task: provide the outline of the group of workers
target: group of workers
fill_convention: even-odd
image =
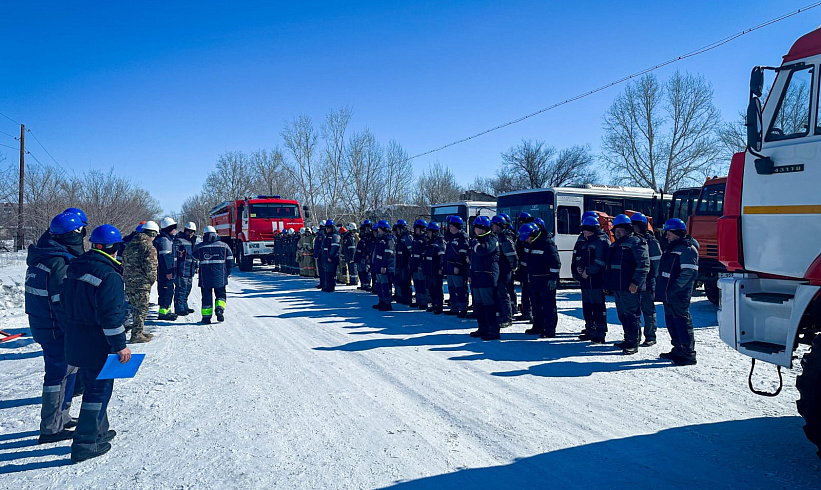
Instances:
[[[149,342],[153,336],[143,330],[149,306],[149,294],[154,281],[158,282],[160,320],[169,320],[194,312],[186,306],[195,274],[199,272],[199,285],[202,291],[202,323],[209,323],[213,310],[213,293],[217,298],[217,320],[224,321],[225,289],[233,260],[230,248],[218,239],[214,227],[206,227],[202,241],[196,244],[194,223],[186,224],[182,234],[176,234],[177,224],[172,218],[164,218],[159,226],[155,221],[141,222],[133,232],[124,238],[115,226],[108,224],[97,226],[88,237],[90,248],[86,250],[88,218],[79,208],[70,208],[51,219],[48,230],[28,249],[25,288],[25,308],[34,340],[42,346],[45,369],[42,394],[39,444],[71,440],[71,461],[75,463],[99,456],[109,451],[116,432],[108,427],[107,406],[112,394],[113,379],[97,379],[110,354],[115,354],[121,363],[129,363],[132,354],[127,345],[126,332],[131,329],[130,343]],[[82,393],[82,403],[77,419],[70,415],[71,399]],[[131,324],[126,324],[127,310],[133,310]],[[169,314],[171,301],[175,301],[176,314]],[[74,388],[81,383],[82,390]]]

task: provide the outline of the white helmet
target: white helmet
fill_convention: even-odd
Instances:
[[[209,225],[210,226],[206,226],[203,231],[205,233],[216,233],[216,229],[213,226]]]
[[[164,229],[168,227],[177,225],[177,222],[173,219],[169,217],[166,217],[161,220],[160,227],[162,229]]]
[[[358,228],[356,224],[352,222],[350,222],[349,224],[348,222],[347,229],[350,231],[354,231]]]
[[[196,231],[197,229],[197,227],[195,223],[193,222],[189,222],[185,224],[184,229],[187,230]]]
[[[147,221],[142,227],[142,231],[153,231],[159,233],[160,229],[156,222],[152,221]]]
[[[326,223],[326,220],[321,220],[320,225],[322,227],[324,227]]]
[[[312,226],[312,232],[315,234],[319,231],[318,227],[314,226],[313,228]]]

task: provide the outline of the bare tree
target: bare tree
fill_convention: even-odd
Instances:
[[[703,77],[676,72],[664,85],[660,85],[652,73],[625,87],[604,116],[603,159],[620,182],[658,189],[668,193],[686,184],[695,183],[705,168],[711,168],[719,157],[721,149],[716,137],[720,116],[712,101],[713,89]]]
[[[182,221],[186,222],[191,221],[202,227],[210,222],[210,217],[209,213],[212,208],[222,202],[205,192],[202,192],[188,198],[183,202],[180,213]]]
[[[385,204],[390,205],[402,203],[407,203],[410,201],[413,182],[413,170],[411,161],[408,154],[400,144],[392,138],[388,143],[385,152],[385,171],[384,194]]]
[[[307,202],[312,216],[317,220],[318,192],[321,184],[320,177],[320,162],[314,155],[317,145],[318,135],[309,116],[302,115],[295,118],[283,128],[281,135],[294,161],[293,165],[286,166],[296,184]]]
[[[508,152],[502,154],[502,164],[508,172],[524,177],[527,181],[530,188],[539,188],[544,187],[551,175],[551,167],[550,163],[557,150],[554,147],[546,145],[544,141],[536,141],[527,139],[523,139],[519,145],[510,148]]]
[[[597,182],[597,174],[593,166],[594,158],[590,151],[589,146],[579,146],[577,145],[560,151],[557,157],[549,166],[550,173],[546,184],[550,187],[557,187],[571,184],[584,184]]]
[[[278,195],[288,198],[293,198],[293,188],[290,174],[286,168],[284,157],[278,146],[271,150],[262,149],[256,151],[250,156],[250,160],[252,175],[252,181],[251,186],[257,193],[267,195]]]
[[[336,215],[339,211],[339,205],[344,193],[346,175],[344,175],[345,159],[345,134],[353,112],[348,106],[339,109],[330,111],[326,116],[325,122],[322,127],[322,134],[325,145],[323,157],[324,162],[320,169],[320,183],[326,216]]]
[[[498,169],[493,177],[485,177],[477,176],[468,188],[478,191],[497,196],[504,193],[528,188],[529,184],[527,178],[517,173],[507,172],[503,169]]]
[[[544,141],[524,139],[519,145],[510,148],[508,152],[502,154],[503,169],[497,171],[496,176],[488,181],[497,194],[514,190],[529,188],[556,187],[573,183],[588,183],[594,181],[597,175],[593,167],[593,157],[588,146],[574,146],[557,152],[555,147],[547,145]]]
[[[209,173],[203,186],[204,190],[215,197],[217,201],[239,199],[249,195],[253,192],[252,185],[253,178],[252,169],[248,156],[244,152],[235,151],[222,154],[217,163],[215,170]]]
[[[374,209],[380,201],[379,195],[381,191],[381,173],[383,166],[383,150],[371,132],[367,129],[362,132],[352,135],[347,144],[345,164],[347,205],[350,213],[356,220],[364,218],[368,209]]]
[[[437,161],[430,164],[428,168],[420,177],[417,184],[416,205],[428,205],[447,202],[457,201],[463,190],[456,180],[454,175],[449,168],[444,166]]]

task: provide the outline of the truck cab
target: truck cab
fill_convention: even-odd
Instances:
[[[718,252],[718,238],[717,234],[718,220],[723,214],[726,177],[713,177],[708,179],[699,191],[698,196],[692,208],[692,213],[685,219],[689,233],[699,244],[699,268],[698,281],[704,285],[705,293],[709,301],[714,304],[719,304],[719,291],[717,283],[718,279],[727,273],[726,267],[719,261]]]

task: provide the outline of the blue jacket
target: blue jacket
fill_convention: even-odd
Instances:
[[[176,258],[174,252],[174,237],[164,232],[158,235],[154,240],[154,245],[158,253],[158,281],[162,282],[168,280],[166,277],[168,273],[172,274],[172,280],[176,275]]]
[[[354,259],[356,255],[358,246],[356,239],[355,231],[349,230],[342,236],[342,256],[347,264],[354,263]]]
[[[516,237],[510,229],[503,229],[497,236],[500,249],[500,258],[499,265],[501,274],[506,276],[518,268],[518,260],[515,242],[516,242]]]
[[[41,236],[36,245],[30,244],[26,261],[28,266],[26,274],[25,287],[25,311],[28,315],[30,328],[37,331],[35,337],[41,335],[51,335],[55,339],[60,329],[58,325],[55,307],[60,300],[60,290],[65,279],[69,261],[81,254],[80,250],[70,249],[66,246],[57,242],[46,233]]]
[[[500,250],[498,244],[498,239],[494,233],[489,232],[484,235],[475,237],[470,244],[471,286],[475,288],[494,288],[498,284],[499,276],[499,270]]]
[[[655,297],[656,301],[671,303],[676,303],[683,308],[689,306],[694,283],[698,275],[698,253],[696,243],[689,237],[684,237],[669,244],[662,256],[659,267],[659,274],[656,286]]]
[[[338,232],[334,232],[324,236],[322,243],[320,256],[323,266],[331,265],[335,269],[338,265],[340,260],[341,248],[341,238]],[[329,258],[332,262],[327,262]]]
[[[605,232],[600,230],[597,234],[591,235],[588,239],[584,234],[580,234],[575,245],[571,265],[571,271],[573,276],[580,284],[581,289],[603,289],[604,281],[604,274],[607,264],[607,260],[610,248],[610,240],[608,236]],[[588,275],[587,279],[583,278],[577,271],[580,266]]]
[[[421,267],[424,257],[423,257],[427,241],[425,232],[417,235],[413,234],[413,240],[411,248],[411,253],[409,263],[411,273],[421,273]]]
[[[469,245],[467,235],[462,231],[450,235],[450,240],[445,243],[444,272],[445,275],[454,275],[467,276],[469,271],[467,264]],[[455,267],[459,269],[458,275],[454,271]]]
[[[426,276],[439,277],[443,277],[443,265],[445,252],[445,241],[443,236],[439,232],[434,232],[431,238],[426,241],[425,248],[423,255],[422,270]]]
[[[206,233],[203,238],[203,241],[195,246],[193,250],[193,257],[199,261],[199,286],[202,288],[222,288],[227,285],[231,270],[234,265],[234,259],[230,248],[227,244],[217,239],[216,233]]]
[[[409,270],[409,265],[411,257],[411,253],[413,242],[413,236],[409,231],[405,230],[396,240],[396,265],[397,269],[405,270]]]
[[[193,255],[193,242],[183,233],[176,235],[173,243],[174,247],[174,254],[176,262],[176,275],[180,277],[193,277],[198,267],[198,262]]]
[[[647,242],[637,234],[631,233],[626,236],[619,238],[611,245],[607,268],[605,274],[604,289],[610,291],[628,291],[630,284],[635,284],[639,290],[644,290],[650,265]]]
[[[541,231],[531,243],[524,242],[524,249],[528,266],[527,268],[529,285],[533,288],[546,288],[554,291],[557,287],[561,265],[559,254],[555,242],[545,231]]]
[[[385,233],[376,238],[373,251],[373,256],[372,271],[377,274],[382,274],[381,269],[385,268],[388,273],[395,273],[396,267],[396,259],[395,255],[396,245],[396,237],[390,233]]]
[[[651,295],[654,294],[656,282],[657,282],[658,271],[662,253],[660,245],[658,241],[652,233],[648,232],[641,236],[646,240],[648,246],[649,264],[649,272],[646,281],[646,289]]]
[[[107,255],[94,249],[71,261],[67,270],[67,275],[62,288],[61,299],[57,310],[61,325],[65,330],[65,346],[66,360],[69,364],[83,368],[99,369],[105,362],[108,354],[119,352],[127,346],[124,325],[125,315],[125,302],[124,285],[120,263]]]
[[[356,264],[364,266],[369,270],[372,260],[372,256],[374,244],[374,239],[372,233],[370,231],[360,235],[360,239],[356,247],[356,251],[354,255],[354,261]]]
[[[319,230],[314,240],[314,250],[313,257],[319,262],[321,254],[323,244],[325,236],[324,228]]]

